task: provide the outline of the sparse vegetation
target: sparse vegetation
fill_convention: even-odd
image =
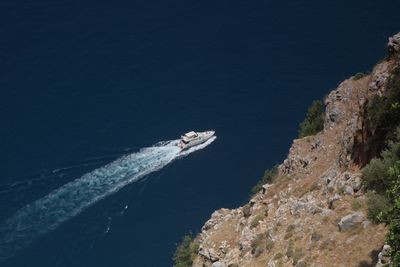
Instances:
[[[324,104],[319,100],[315,100],[309,108],[306,117],[303,122],[300,123],[299,128],[299,136],[300,138],[312,135],[314,135],[323,130],[324,120],[324,113],[325,115],[324,107],[325,109]]]
[[[314,190],[319,190],[320,188],[319,182],[317,181],[316,181],[312,183],[309,188],[309,192],[316,191]]]
[[[286,240],[292,237],[294,233],[295,227],[296,226],[292,224],[290,225],[286,228],[286,232],[284,238]]]
[[[298,188],[300,198],[307,194],[320,189],[321,187],[319,181],[315,181],[313,182],[307,186],[301,187],[303,188]]]
[[[338,189],[338,193],[343,195],[344,194],[346,189],[345,186],[340,186]]]
[[[286,255],[288,258],[292,258],[293,260],[294,265],[296,265],[300,259],[302,259],[305,255],[305,253],[303,249],[298,247],[299,248],[294,248],[294,245],[293,240],[289,240],[288,246],[287,248]]]
[[[370,192],[367,192],[367,197],[368,215],[368,219],[375,223],[379,223],[381,215],[388,210],[389,206],[389,202],[387,198],[384,196],[380,194],[378,194],[372,191],[368,191]]]
[[[261,254],[266,251],[270,251],[273,248],[274,244],[273,240],[266,235],[265,233],[261,233],[256,236],[256,237],[251,243],[251,253],[256,257],[257,257]]]
[[[252,247],[251,253],[256,257],[257,257],[262,253],[264,252],[264,248],[265,236],[264,234],[258,234],[255,238],[251,243],[251,249]]]
[[[173,258],[174,262],[174,267],[188,267],[192,266],[193,261],[196,254],[199,248],[199,246],[198,242],[193,239],[193,235],[190,233],[183,237],[181,242],[177,247]]]
[[[330,217],[327,215],[326,215],[322,217],[322,221],[325,223],[328,223],[330,221]]]
[[[360,72],[356,73],[353,77],[353,80],[358,80],[368,75],[367,73]]]
[[[291,177],[287,175],[284,175],[280,176],[276,176],[274,180],[273,179],[274,185],[279,186],[283,184],[287,181],[291,179]]]
[[[273,248],[274,244],[274,241],[271,239],[267,239],[266,243],[266,247],[267,251],[269,251]]]
[[[297,265],[297,264],[305,255],[305,253],[303,249],[301,248],[296,248],[294,251],[293,258],[293,262],[296,267]]]
[[[260,221],[264,219],[264,215],[262,214],[257,214],[252,220],[250,224],[251,227],[254,228],[258,226]]]
[[[288,245],[286,252],[286,256],[290,258],[292,258],[294,254],[294,245],[293,240],[289,240]]]
[[[273,259],[275,260],[279,260],[279,259],[283,258],[284,255],[283,254],[279,252],[280,253],[275,254]]]
[[[367,154],[380,157],[371,160],[367,166],[363,169],[363,178],[365,187],[372,192],[367,193],[368,215],[369,219],[376,223],[381,222],[385,223],[389,229],[389,233],[387,237],[387,242],[391,247],[391,257],[393,262],[393,266],[400,266],[400,64],[393,71],[387,84],[386,90],[384,96],[376,96],[367,107],[367,121],[373,133],[367,144]]]
[[[354,210],[358,210],[362,208],[362,206],[363,206],[361,201],[358,199],[354,199],[352,202],[352,207]]]

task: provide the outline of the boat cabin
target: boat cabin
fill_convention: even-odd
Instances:
[[[199,135],[195,132],[193,131],[189,131],[191,132],[185,133],[182,137],[182,141],[185,143],[187,143],[198,136]]]

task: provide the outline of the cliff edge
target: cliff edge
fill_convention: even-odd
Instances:
[[[365,104],[375,96],[383,94],[392,71],[399,64],[400,44],[400,33],[388,39],[388,56],[374,67],[370,74],[353,76],[343,82],[325,98],[325,106],[324,130],[315,135],[294,140],[287,157],[278,167],[274,182],[263,185],[262,190],[255,194],[245,206],[235,209],[222,209],[215,211],[203,227],[201,233],[196,237],[199,247],[192,266],[220,267],[251,266],[374,266],[378,263],[382,265],[383,257],[381,252],[388,229],[382,224],[373,224],[367,217],[366,196],[360,169],[376,154],[366,147],[366,141],[373,133],[365,122]]]

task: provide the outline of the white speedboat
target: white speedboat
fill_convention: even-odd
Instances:
[[[215,133],[215,131],[211,131],[199,132],[190,131],[181,136],[181,139],[178,145],[181,149],[182,150],[188,149],[189,148],[203,143],[210,139]]]

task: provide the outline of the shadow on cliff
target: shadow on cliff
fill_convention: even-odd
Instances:
[[[358,267],[374,267],[376,264],[378,260],[378,255],[380,252],[380,250],[372,250],[369,254],[369,255],[371,259],[370,261],[361,261],[358,265]]]

